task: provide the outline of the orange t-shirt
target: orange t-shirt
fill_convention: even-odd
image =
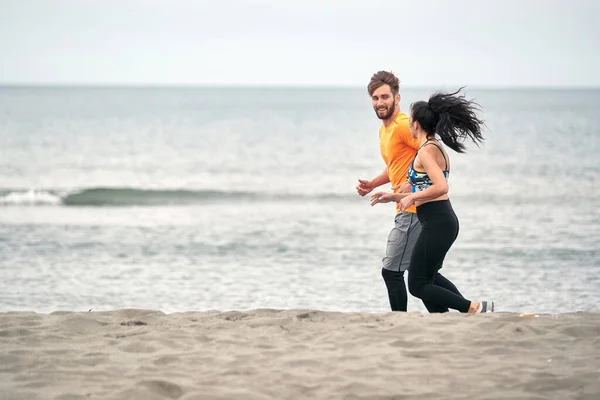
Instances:
[[[409,119],[406,114],[399,112],[391,123],[387,127],[382,125],[379,131],[380,145],[381,156],[386,164],[391,185],[395,186],[406,181],[408,168],[416,155],[419,145],[417,139],[412,138],[409,128]],[[416,213],[416,208],[414,205],[405,210],[409,212]],[[397,214],[401,211],[398,203],[396,208]]]

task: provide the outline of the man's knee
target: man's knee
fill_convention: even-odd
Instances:
[[[382,278],[383,278],[385,282],[392,282],[396,283],[401,282],[404,284],[404,271],[394,271],[383,268],[382,268],[381,272]]]

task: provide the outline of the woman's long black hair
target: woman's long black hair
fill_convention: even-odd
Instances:
[[[466,148],[463,143],[467,138],[471,139],[474,143],[478,144],[484,140],[481,131],[484,122],[477,117],[477,111],[480,111],[480,106],[471,100],[467,100],[464,95],[458,95],[463,88],[453,93],[446,93],[436,92],[430,97],[428,102],[424,101],[420,101],[413,104],[411,108],[412,120],[417,121],[428,136],[438,134],[445,145],[459,153],[464,153]]]

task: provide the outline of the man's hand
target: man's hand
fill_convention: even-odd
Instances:
[[[412,191],[412,186],[410,183],[406,182],[405,182],[398,185],[392,187],[391,189],[395,191],[397,189],[398,189],[397,193],[408,193]]]
[[[366,180],[362,179],[358,179],[359,183],[356,188],[358,193],[360,196],[364,196],[372,191],[374,188],[371,182],[371,181]]]

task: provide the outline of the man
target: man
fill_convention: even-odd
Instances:
[[[418,140],[411,135],[409,125],[409,117],[400,111],[399,106],[400,99],[399,88],[399,81],[392,73],[385,71],[380,71],[372,76],[368,89],[376,115],[382,122],[379,133],[381,155],[385,163],[386,167],[382,173],[371,180],[359,179],[359,183],[356,188],[359,195],[364,196],[380,186],[391,182],[394,192],[405,192],[410,191],[410,186],[406,181],[407,171],[419,148]],[[421,226],[418,219],[414,205],[401,212],[400,206],[397,202],[393,228],[388,237],[385,257],[383,259],[382,276],[385,282],[392,311],[407,311],[407,292],[404,280],[404,273],[409,267],[413,247],[421,231]],[[456,287],[449,281],[438,273],[434,278],[434,283],[462,296]],[[385,192],[378,192],[372,196],[371,205],[390,201]],[[448,308],[431,303],[427,308],[429,312],[448,312]]]
[[[370,180],[359,179],[359,183],[356,188],[359,195],[364,196],[380,186],[391,182],[396,191],[399,186],[405,182],[408,168],[415,156],[419,147],[417,139],[412,138],[409,128],[409,117],[400,110],[399,80],[392,72],[380,71],[373,75],[368,86],[368,92],[371,98],[373,107],[378,118],[382,120],[382,125],[379,130],[380,152],[386,166],[382,173]],[[407,311],[407,294],[404,278],[404,273],[409,267],[412,248],[419,234],[421,229],[416,213],[416,209],[414,205],[408,208],[404,213],[400,212],[400,206],[396,203],[396,215],[394,221],[394,227],[389,234],[385,255],[383,259],[382,276],[387,289],[391,311]]]

